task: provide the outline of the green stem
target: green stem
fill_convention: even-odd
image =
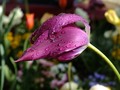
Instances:
[[[16,11],[14,11],[11,19],[10,20],[10,21],[5,28],[5,35],[7,35],[10,31],[12,27],[13,21],[16,14]]]
[[[6,0],[4,0],[2,4],[2,6],[3,10],[1,15],[0,16],[0,40],[2,38],[4,33],[3,26],[3,18],[5,10]],[[3,40],[0,41],[1,43],[2,41]]]
[[[5,60],[3,58],[1,61],[2,66],[1,64],[1,86],[0,90],[3,90],[4,82],[4,70]]]
[[[25,0],[25,7],[26,13],[29,13],[29,7],[28,0]]]
[[[13,58],[11,57],[10,56],[10,60],[14,68],[15,72],[15,78],[11,86],[10,90],[14,90],[15,89],[15,85],[17,80],[17,68],[16,63],[15,63]]]
[[[88,48],[92,49],[94,51],[102,57],[109,65],[117,76],[120,81],[120,75],[118,71],[111,61],[99,50],[94,46],[93,45],[89,43],[88,46]]]
[[[25,42],[24,40],[23,51],[24,51],[28,48],[29,38],[30,37],[26,38]]]
[[[71,73],[72,65],[71,61],[68,65],[68,76],[69,86],[69,90],[71,90]]]
[[[5,63],[4,56],[4,48],[2,44],[0,44],[0,49],[1,61],[1,82],[0,86],[1,84],[0,90],[3,90],[4,82],[4,67]]]

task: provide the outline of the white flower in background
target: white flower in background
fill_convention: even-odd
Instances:
[[[51,67],[50,71],[53,75],[55,79],[52,80],[51,85],[52,88],[57,88],[55,87],[60,88],[58,87],[65,86],[63,87],[67,87],[67,84],[64,83],[68,82],[67,81],[68,79],[67,73],[66,73],[68,70],[68,64],[60,64],[62,63],[55,65]],[[71,86],[73,83],[73,88],[75,84],[79,81],[79,78],[76,74],[76,70],[74,66],[73,65],[71,69],[72,75],[72,79],[74,82],[71,82]],[[70,90],[68,89],[63,89],[65,88],[61,89],[62,90]],[[77,90],[75,89],[70,89],[73,90]],[[75,81],[76,83],[74,83]],[[81,90],[80,88],[79,90]]]
[[[3,14],[2,19],[3,24],[7,24],[6,25],[10,22],[12,17],[13,17],[14,11],[15,13],[15,15],[12,22],[12,26],[16,25],[20,23],[21,23],[23,15],[24,15],[21,9],[22,8],[16,7],[18,8],[14,8],[10,13],[9,16],[7,16]],[[0,17],[2,15],[3,11],[3,7],[1,5],[0,7]]]
[[[9,20],[9,18],[5,15],[3,15],[3,24],[8,24]]]
[[[107,38],[111,38],[112,36],[112,38],[118,35],[120,35],[120,26],[116,26],[116,30],[113,31],[113,30],[106,31],[104,34],[104,37]]]
[[[8,17],[9,19],[9,23],[12,17],[13,17],[15,11],[15,14],[12,25],[16,25],[20,23],[21,23],[23,15],[23,13],[21,9],[22,8],[16,7],[18,8],[14,8],[10,13]]]
[[[110,31],[106,31],[104,34],[105,39],[106,38],[110,38],[112,35],[113,31],[112,30],[108,30]]]
[[[102,1],[108,9],[114,9],[120,7],[120,0],[102,0]]]
[[[97,84],[93,86],[89,89],[92,90],[111,90],[111,89],[105,86],[98,84]]]
[[[80,88],[78,89],[78,84],[74,82],[68,82],[64,84],[60,89],[60,90],[82,90],[82,88]]]
[[[2,18],[2,20],[3,24],[8,23],[9,20],[7,16],[3,15]],[[0,17],[2,15],[3,11],[3,7],[1,5],[0,7]]]
[[[0,7],[0,17],[2,15],[3,11],[3,7],[1,5]]]
[[[57,64],[59,65],[55,65],[51,67],[50,71],[55,74],[59,74],[60,78],[68,69],[68,65],[66,64]],[[73,74],[74,73],[76,72],[76,71],[75,67],[72,66],[71,70]]]

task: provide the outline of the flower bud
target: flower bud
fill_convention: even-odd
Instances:
[[[81,16],[74,14],[60,14],[56,16],[53,16],[55,17],[49,19],[45,22],[42,25],[42,26],[37,29],[31,36],[30,40],[33,45],[25,51],[21,58],[16,61],[16,62],[20,61],[35,60],[43,58],[54,58],[59,60],[62,61],[70,60],[76,57],[86,49],[88,44],[89,44],[89,40],[90,28],[88,24],[85,19],[84,20]],[[75,22],[80,21],[85,25],[85,31],[84,31],[76,26],[75,23]]]
[[[110,22],[112,24],[116,25],[120,25],[120,20],[115,11],[113,10],[108,10],[105,14],[105,16],[109,23]]]

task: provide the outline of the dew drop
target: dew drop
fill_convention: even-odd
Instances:
[[[44,49],[47,51],[48,51],[48,48]]]
[[[56,56],[56,52],[53,52],[52,55],[54,58]]]
[[[34,55],[31,56],[33,60],[34,56]]]
[[[59,51],[63,50],[63,48],[59,48]]]
[[[62,31],[61,34],[64,34],[66,32]]]
[[[36,53],[37,56],[39,56],[39,53]]]
[[[44,40],[47,40],[47,38],[44,38]]]
[[[66,48],[70,47],[68,46],[70,45],[66,45]]]
[[[55,39],[52,39],[51,42],[55,42]]]
[[[61,37],[60,36],[56,36],[57,39]]]
[[[53,39],[55,38],[55,35],[50,35],[50,38]]]
[[[62,41],[64,40],[59,40]]]
[[[61,46],[60,42],[58,45],[57,43],[57,46]]]
[[[38,40],[39,43],[43,42],[41,41],[43,40]]]
[[[35,51],[34,50],[33,48],[30,48],[26,51],[31,52]]]
[[[77,45],[74,46],[77,47]]]

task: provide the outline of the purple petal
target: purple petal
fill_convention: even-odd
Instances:
[[[77,48],[68,52],[64,53],[56,58],[58,58],[58,60],[63,61],[71,60],[78,56],[78,55],[82,53],[82,51],[86,49],[87,46],[84,46]]]
[[[53,44],[52,42],[52,46],[49,48],[52,48],[52,53],[50,53],[50,56],[53,57],[59,56],[58,55],[72,50],[78,48],[78,47],[87,45],[89,42],[88,36],[87,35],[84,31],[79,29],[79,28],[71,26],[66,26],[68,27],[64,27],[58,34],[55,35],[57,36],[59,36],[55,38]]]
[[[87,46],[89,42],[89,38],[90,28],[87,22],[81,17],[77,15],[73,14],[61,14],[59,15],[54,17],[48,20],[38,29],[32,34],[31,38],[31,42],[34,43],[31,47],[27,49],[20,59],[19,59],[15,62],[31,60],[35,60],[43,58],[57,58],[61,60],[68,60],[72,59],[82,52]],[[85,26],[85,28],[86,32],[82,30],[74,25],[74,21],[75,22],[78,21],[82,21]]]
[[[76,23],[74,22],[81,21],[85,26],[85,30],[87,33],[89,37],[90,32],[90,28],[88,24],[85,19],[84,20],[81,16],[74,14],[69,14],[61,13],[63,14],[58,14],[60,15],[55,16],[52,18],[48,20],[44,23],[43,23],[41,27],[36,30],[31,36],[30,41],[31,39],[31,43],[34,43],[36,39],[37,38],[43,33],[45,32],[43,31],[49,30],[49,35],[53,34],[54,33],[59,32],[62,28],[63,27],[69,24]]]
[[[39,59],[44,58],[48,55],[49,52],[46,52],[46,48],[50,45],[50,41],[46,39],[47,35],[48,35],[48,31],[46,31],[46,33],[45,31],[43,35],[39,36],[39,40],[37,40],[37,42],[31,46],[31,47],[27,49],[21,57],[22,58],[19,58],[16,62],[24,61],[35,60]]]

